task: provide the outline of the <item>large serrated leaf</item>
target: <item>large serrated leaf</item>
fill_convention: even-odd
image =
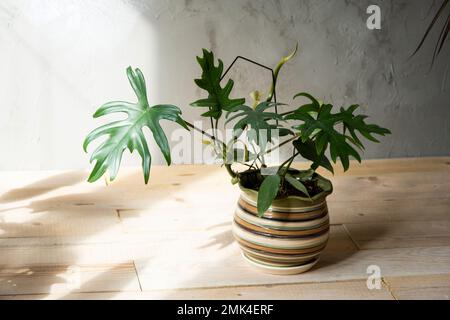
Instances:
[[[341,108],[340,113],[331,113],[333,106],[330,104],[320,104],[315,98],[305,93],[301,93],[295,96],[302,96],[306,97],[312,101],[312,106],[303,106],[284,117],[285,120],[294,120],[302,122],[293,127],[299,131],[300,139],[295,141],[294,145],[301,154],[308,159],[313,161],[313,167],[318,166],[322,166],[331,171],[332,167],[327,158],[323,155],[329,145],[332,162],[336,162],[338,157],[341,161],[342,165],[345,171],[349,168],[349,157],[352,157],[360,162],[361,158],[358,152],[354,149],[353,145],[360,149],[364,148],[363,144],[356,134],[356,132],[360,133],[365,138],[374,142],[379,142],[372,134],[384,135],[389,134],[389,130],[378,126],[374,124],[367,124],[364,120],[368,117],[364,115],[354,115],[353,113],[359,106],[354,104],[347,109]],[[335,128],[338,124],[343,124],[344,133],[338,132]],[[350,133],[350,136],[344,134],[347,129]]]
[[[149,180],[151,161],[151,155],[142,128],[147,127],[151,130],[154,140],[163,154],[167,164],[171,164],[170,148],[165,134],[159,123],[160,120],[167,120],[176,122],[187,129],[186,125],[181,117],[181,112],[179,108],[173,105],[158,105],[149,107],[147,99],[145,80],[142,72],[138,69],[133,70],[129,66],[127,73],[130,83],[138,99],[138,103],[132,103],[119,101],[115,102],[110,102],[103,105],[95,112],[94,118],[100,117],[112,113],[126,113],[127,119],[111,122],[96,129],[89,133],[84,142],[83,147],[86,152],[88,147],[91,142],[101,137],[107,137],[92,153],[90,161],[96,161],[93,169],[88,179],[89,182],[96,181],[108,171],[111,180],[115,179],[119,169],[123,153],[127,149],[131,152],[137,150],[142,160],[142,165],[145,183]]]

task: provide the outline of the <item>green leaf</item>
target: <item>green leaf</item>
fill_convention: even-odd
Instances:
[[[389,134],[389,130],[378,126],[374,124],[367,124],[364,120],[368,117],[364,115],[354,115],[353,113],[358,107],[358,105],[352,105],[347,110],[342,108],[339,113],[331,113],[333,106],[330,104],[321,104],[313,97],[306,93],[297,94],[308,98],[313,102],[313,106],[320,106],[317,110],[316,114],[311,114],[311,107],[301,107],[284,117],[285,120],[294,120],[302,122],[292,127],[298,130],[301,138],[294,143],[299,151],[306,149],[305,156],[314,162],[313,167],[318,165],[323,166],[330,170],[331,166],[320,155],[324,153],[329,145],[332,162],[336,162],[339,157],[345,171],[349,168],[349,157],[351,156],[360,162],[361,158],[358,152],[354,149],[352,145],[362,149],[364,148],[363,144],[356,134],[356,132],[360,133],[365,138],[374,142],[379,142],[372,134],[382,135]],[[334,128],[342,123],[344,131],[343,135]],[[350,136],[345,135],[346,130],[350,131]],[[310,149],[314,145],[314,150]]]
[[[249,141],[256,141],[257,145],[260,146],[266,145],[268,141],[272,140],[271,130],[280,129],[280,126],[272,122],[283,120],[282,116],[274,112],[266,112],[267,108],[273,107],[278,104],[270,102],[263,102],[259,104],[254,109],[244,105],[238,106],[235,107],[228,112],[226,116],[226,124],[231,121],[237,118],[242,118],[237,121],[233,128],[234,132],[234,136],[239,136],[243,129],[247,127],[251,127],[252,133],[248,135]],[[230,117],[231,113],[240,111],[240,112]],[[265,132],[268,136],[264,136]]]
[[[355,131],[359,132],[362,136],[369,140],[373,142],[380,142],[372,134],[377,134],[383,136],[391,133],[388,129],[380,127],[374,124],[367,124],[364,120],[368,117],[364,115],[354,115],[353,112],[360,106],[356,105],[352,105],[348,109],[340,108],[341,112],[337,116],[343,121],[344,129],[349,131],[352,137],[355,142],[355,144],[363,148],[364,147],[362,143],[356,134]]]
[[[108,171],[110,176],[110,180],[114,180],[118,172],[124,150],[128,149],[132,153],[135,149],[142,159],[142,165],[145,183],[149,180],[151,161],[151,155],[142,128],[147,127],[151,130],[154,140],[163,154],[167,164],[171,164],[170,148],[165,134],[159,123],[160,120],[167,120],[175,122],[188,129],[184,121],[181,117],[181,112],[179,108],[173,105],[158,105],[149,107],[144,76],[140,70],[127,67],[127,75],[131,85],[138,99],[138,103],[132,103],[119,101],[115,102],[110,102],[103,105],[95,112],[94,118],[100,117],[112,113],[124,113],[128,116],[125,120],[114,121],[100,127],[88,134],[83,143],[83,147],[86,153],[88,147],[91,142],[101,137],[106,138],[93,152],[90,159],[90,162],[96,161],[93,169],[88,179],[89,183],[97,180]]]
[[[287,173],[285,177],[286,181],[293,186],[293,187],[307,196],[310,197],[310,196],[305,185],[294,177],[288,173]]]
[[[230,99],[229,96],[232,90],[234,83],[230,78],[224,88],[221,87],[220,82],[223,71],[223,63],[219,58],[217,67],[215,64],[214,55],[210,50],[203,49],[203,57],[197,57],[197,60],[202,69],[201,79],[195,79],[195,83],[202,89],[208,92],[208,98],[198,100],[190,104],[192,107],[207,107],[211,110],[201,115],[204,116],[216,119],[220,118],[223,110],[230,111],[234,106],[245,104],[245,98],[235,99]]]
[[[298,97],[305,97],[311,100],[312,104],[308,105],[310,109],[306,111],[306,110],[304,111],[308,112],[310,111],[319,112],[320,106],[321,105],[316,98],[315,98],[311,95],[305,92],[302,92],[297,94],[292,98],[295,99]],[[300,108],[302,108],[301,106]]]
[[[279,189],[281,178],[279,175],[269,175],[271,176],[266,176],[259,189],[258,194],[257,204],[258,214],[260,217],[263,216],[266,211],[271,205],[273,201],[276,197]]]
[[[318,153],[317,148],[315,142],[311,140],[307,140],[306,142],[302,142],[301,139],[298,139],[293,142],[294,147],[295,147],[302,157],[313,162],[311,168],[315,169],[320,166],[323,167],[333,173],[334,173],[333,167],[331,163],[327,157],[322,153]]]

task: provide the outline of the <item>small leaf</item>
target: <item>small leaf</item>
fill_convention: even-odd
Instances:
[[[310,198],[310,196],[304,184],[291,175],[290,174],[286,174],[285,178],[289,183],[290,184],[299,191],[301,192]]]
[[[274,71],[273,72],[273,80],[270,88],[268,97],[266,101],[271,101],[273,97],[279,72],[284,64],[294,57],[298,50],[298,43],[297,43],[295,48],[289,55],[282,58],[281,58]]]
[[[258,214],[261,218],[266,211],[271,205],[273,201],[276,197],[279,189],[281,178],[279,175],[269,175],[271,176],[266,176],[259,189],[257,203]]]
[[[319,167],[319,166],[323,167],[333,173],[334,173],[333,167],[330,162],[328,158],[322,153],[317,153],[317,149],[314,141],[308,139],[304,144],[299,138],[293,142],[294,147],[299,151],[302,157],[313,162],[311,168],[315,169]]]
[[[312,103],[312,110],[308,110],[311,111],[319,112],[321,104],[319,101],[310,94],[305,92],[302,92],[297,94],[292,98],[295,99],[300,96],[308,98]]]
[[[296,173],[296,177],[301,180],[307,180],[311,179],[315,172],[311,169],[305,171],[301,171],[298,173]]]
[[[227,113],[226,117],[227,119],[225,123],[226,124],[237,118],[241,118],[234,126],[234,136],[239,136],[243,129],[249,127],[251,128],[248,137],[249,142],[256,141],[257,145],[263,150],[262,146],[264,146],[272,140],[271,131],[281,128],[276,124],[276,120],[281,121],[283,120],[282,116],[273,112],[266,112],[264,111],[278,104],[266,101],[257,105],[254,109],[244,105],[236,106]],[[230,117],[230,115],[235,112],[238,113]]]
[[[251,97],[253,101],[252,107],[254,110],[259,103],[260,103],[261,97],[260,92],[257,90],[255,90],[250,93],[250,97]]]
[[[229,96],[232,90],[234,83],[230,78],[224,88],[220,85],[223,69],[223,62],[218,58],[218,66],[215,65],[215,61],[214,54],[210,51],[203,49],[203,57],[197,57],[197,60],[202,70],[202,74],[200,79],[194,79],[195,83],[202,89],[208,92],[208,98],[198,100],[190,104],[192,107],[210,107],[209,111],[202,114],[202,116],[217,119],[221,117],[223,110],[230,111],[234,106],[245,104],[245,98],[235,99],[230,99]]]

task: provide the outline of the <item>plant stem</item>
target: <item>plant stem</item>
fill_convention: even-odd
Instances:
[[[208,133],[203,130],[196,127],[192,124],[186,121],[184,121],[188,127],[192,128],[193,129],[198,132],[199,132],[212,140],[216,142],[218,142],[225,146],[225,144],[214,136]]]
[[[291,138],[285,141],[270,149],[264,152],[263,154],[267,154],[270,153],[286,144],[298,138],[300,136],[296,135]]]
[[[199,132],[212,140],[221,144],[223,149],[223,152],[227,152],[227,147],[225,143],[218,139],[216,137],[209,134],[203,130],[196,127],[192,124],[186,121],[185,120],[186,125],[196,131]],[[224,161],[225,164],[224,164],[227,171],[230,175],[233,178],[237,177],[238,174],[232,170],[231,165],[226,163],[228,161]]]
[[[196,131],[199,132],[212,140],[221,144],[223,148],[224,152],[227,152],[227,147],[225,143],[214,136],[211,135],[203,130],[196,127],[192,124],[186,121],[185,120],[186,125]],[[288,143],[298,138],[299,137],[298,135],[294,135],[294,136],[287,140],[268,150],[262,153],[261,155],[264,155],[270,153]],[[234,172],[232,169],[231,164],[224,163],[225,167],[225,168],[232,178],[238,177],[238,173]],[[286,164],[291,158],[287,161],[287,162],[282,164],[282,166]],[[297,154],[293,157],[295,158],[298,154]]]
[[[287,172],[287,171],[292,163],[296,156],[300,154],[301,153],[297,152],[293,154],[293,155],[280,165],[278,172],[280,172],[282,168],[286,165],[288,165],[286,169],[286,172],[282,175],[284,176]]]
[[[284,116],[295,112],[295,110],[290,110],[292,111],[287,111],[283,113],[278,114],[281,116]]]

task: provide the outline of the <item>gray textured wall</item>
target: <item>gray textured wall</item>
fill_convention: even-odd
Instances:
[[[184,92],[176,98],[176,102],[182,104],[195,98],[199,93],[190,86],[192,75],[197,73],[197,67],[186,53],[197,54],[199,45],[211,48],[226,62],[231,62],[235,55],[240,54],[274,66],[280,57],[287,54],[298,41],[301,48],[300,54],[282,70],[278,91],[281,102],[291,102],[293,94],[305,90],[333,103],[338,106],[359,103],[365,106],[364,110],[374,121],[391,129],[393,133],[380,144],[369,144],[364,156],[369,158],[444,155],[450,155],[450,99],[449,44],[431,72],[429,72],[430,59],[435,39],[431,38],[422,52],[413,59],[408,60],[437,7],[431,7],[431,1],[413,0],[377,1],[309,0],[273,1],[198,1],[192,0],[176,5],[167,5],[156,15],[150,7],[141,7],[146,16],[156,25],[161,36],[160,52],[163,81],[168,86],[162,86],[161,95],[170,100],[174,93]],[[268,79],[266,72],[242,64],[242,69],[235,69],[236,87],[243,86],[241,93],[246,95],[254,89],[266,89]],[[368,30],[366,26],[366,8],[371,4],[378,4],[382,11],[382,30]]]
[[[410,0],[351,0],[220,0],[168,0],[28,1],[4,0],[0,6],[0,98],[3,113],[0,122],[0,144],[6,146],[8,157],[0,158],[0,169],[19,169],[87,167],[87,156],[82,153],[80,145],[84,135],[97,124],[90,116],[100,103],[118,99],[134,99],[123,71],[129,65],[141,67],[147,78],[151,103],[172,103],[181,106],[188,120],[198,119],[201,111],[188,107],[188,103],[201,96],[192,79],[200,74],[195,58],[203,47],[210,48],[227,64],[237,55],[243,55],[272,66],[298,42],[301,48],[300,53],[281,71],[278,92],[279,100],[289,103],[294,93],[307,91],[338,106],[359,103],[364,105],[364,111],[376,122],[391,129],[393,133],[380,144],[368,145],[365,158],[450,155],[450,103],[449,44],[432,71],[428,69],[436,32],[419,55],[407,60],[437,8],[439,1]],[[231,74],[236,82],[236,94],[248,95],[253,89],[266,90],[270,80],[265,72],[241,63]],[[382,12],[382,30],[368,30],[366,26],[366,8],[371,4],[380,5]]]

